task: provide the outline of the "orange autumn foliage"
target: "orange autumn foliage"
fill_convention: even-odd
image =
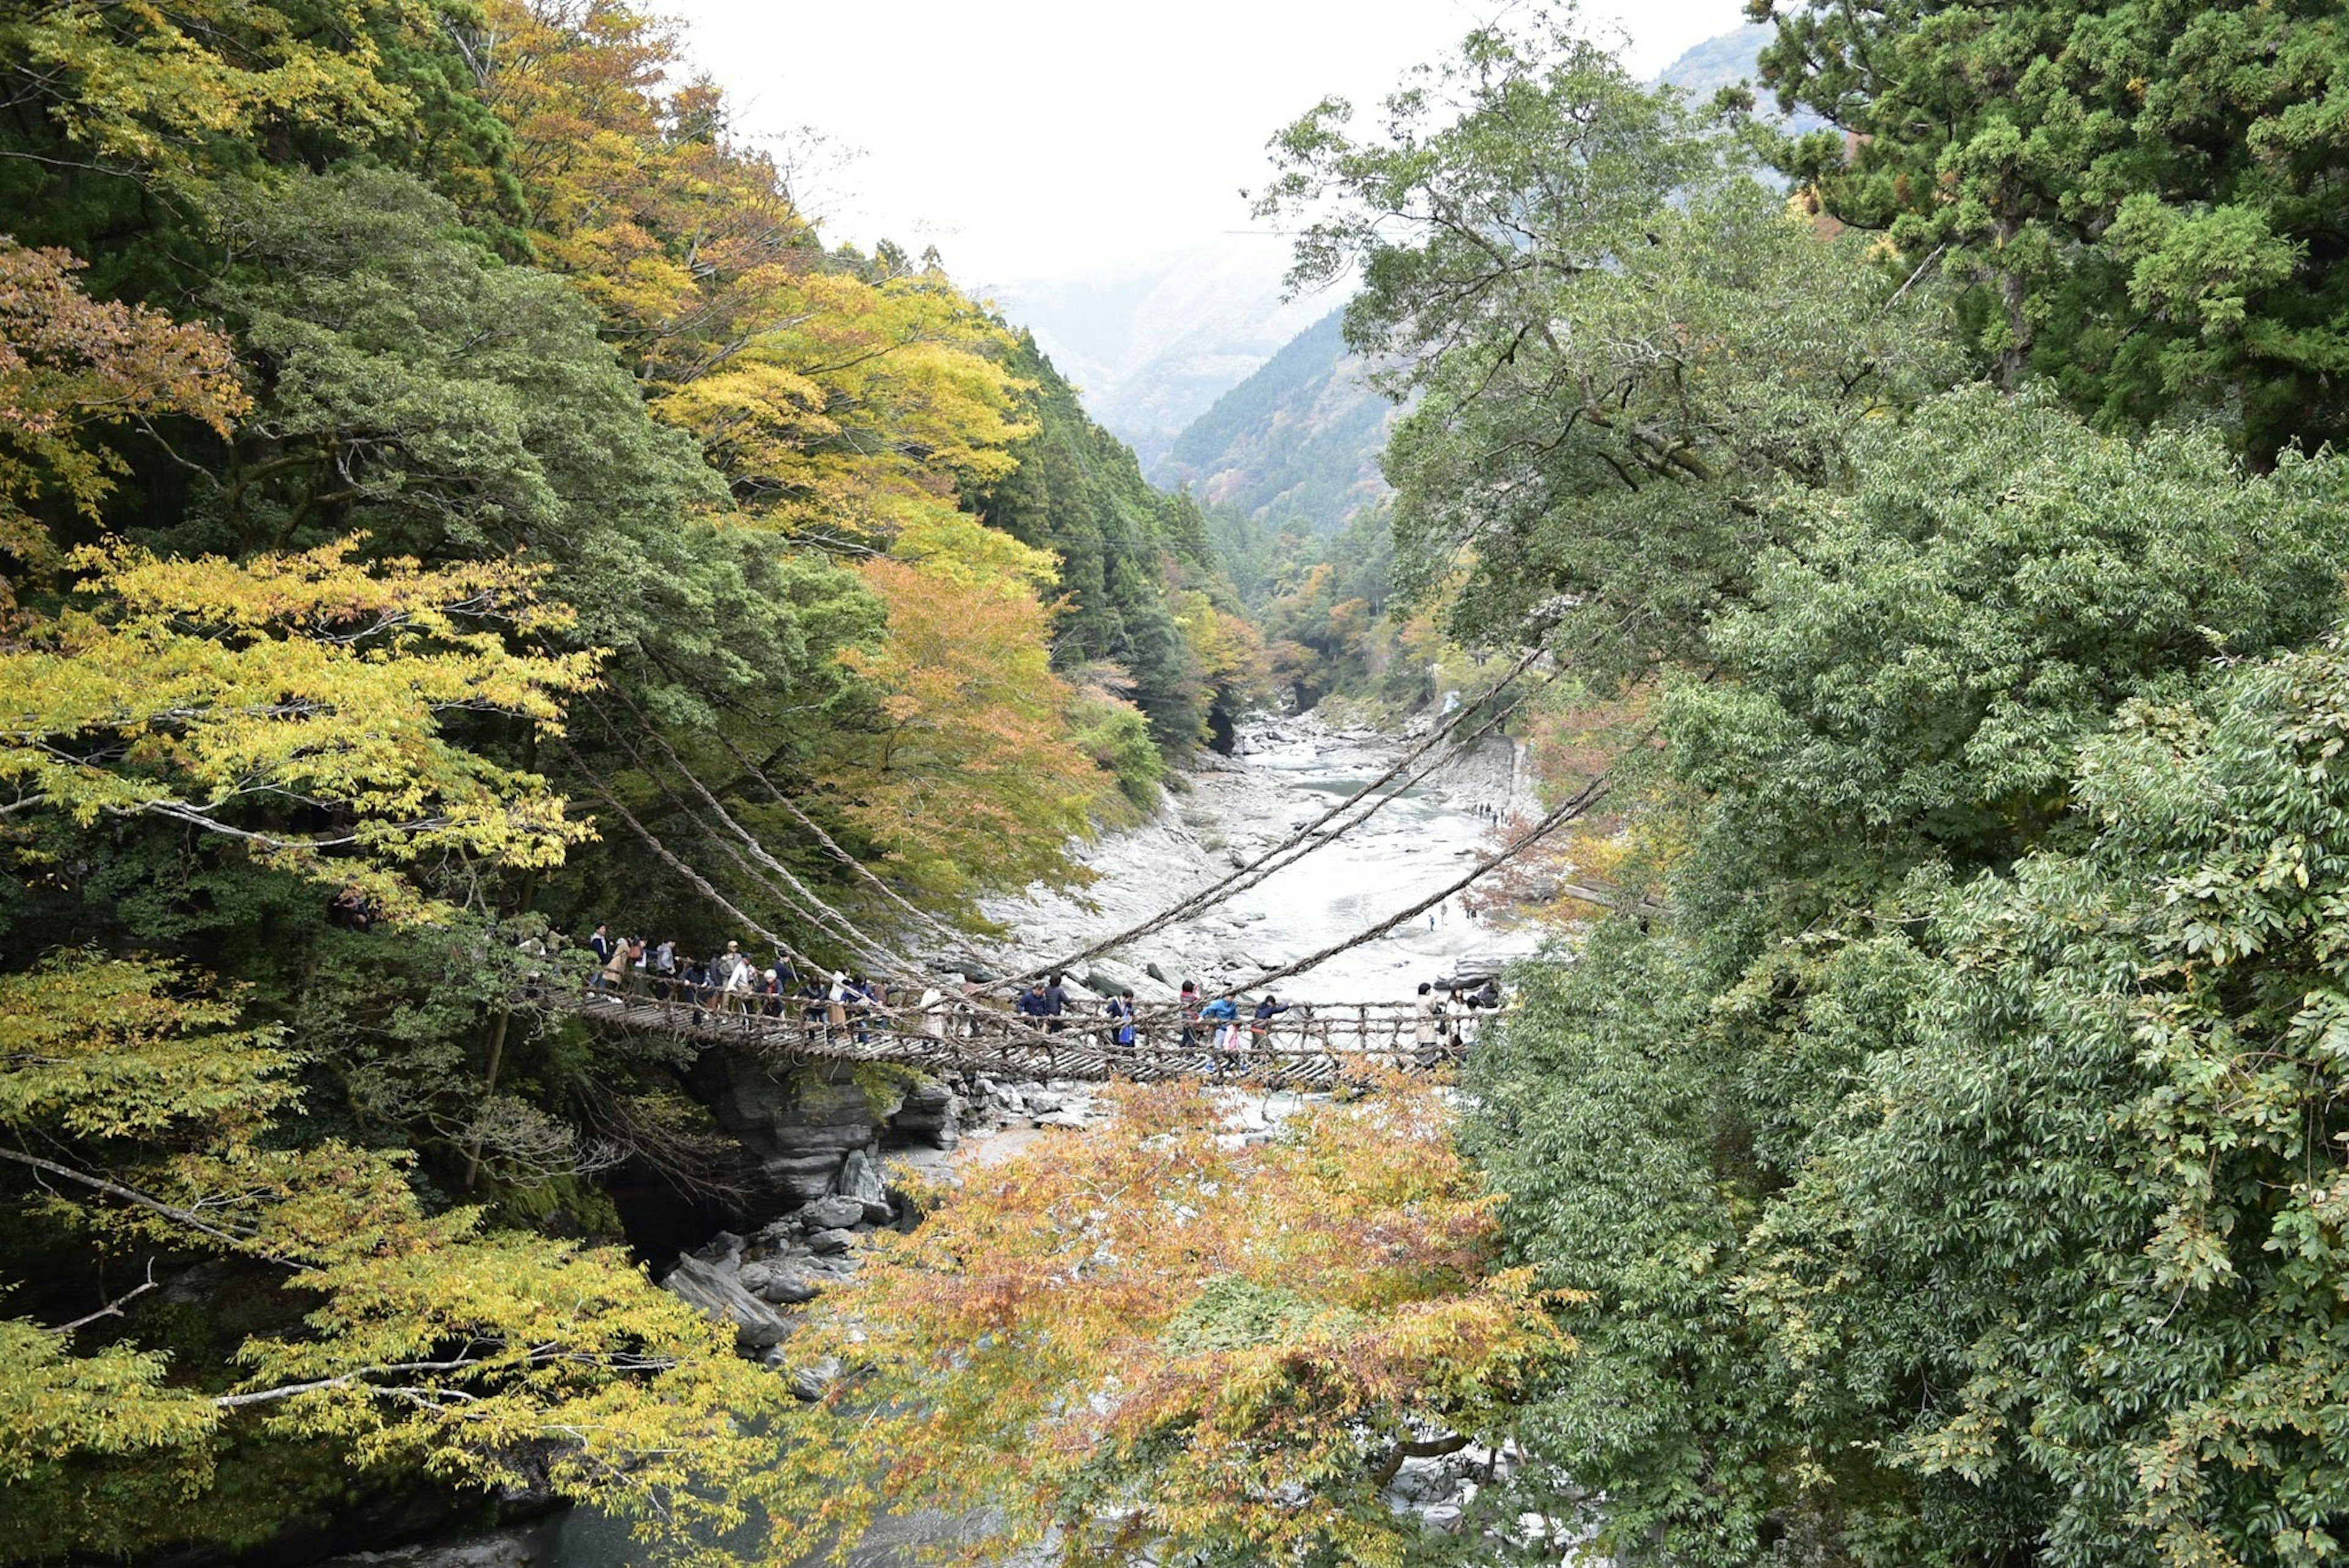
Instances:
[[[1381,1493],[1403,1443],[1445,1433],[1498,1437],[1510,1398],[1573,1348],[1550,1321],[1528,1272],[1499,1267],[1496,1204],[1451,1139],[1456,1113],[1443,1086],[1393,1075],[1360,1099],[1304,1107],[1268,1140],[1250,1141],[1226,1129],[1227,1105],[1195,1084],[1112,1087],[1113,1121],[1041,1141],[999,1164],[974,1168],[910,1235],[885,1237],[860,1275],[792,1347],[794,1361],[833,1355],[844,1365],[825,1426],[804,1433],[792,1461],[817,1509],[810,1528],[852,1540],[874,1512],[991,1511],[992,1534],[965,1542],[969,1559],[1045,1543],[1065,1562],[1186,1559],[1393,1563],[1418,1533],[1417,1516],[1393,1514]]]

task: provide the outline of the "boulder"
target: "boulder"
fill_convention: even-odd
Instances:
[[[953,1147],[958,1139],[958,1119],[966,1103],[948,1085],[937,1079],[923,1078],[906,1089],[903,1102],[888,1120],[889,1131],[895,1137],[926,1140],[942,1147]]]
[[[868,1204],[884,1199],[885,1188],[878,1162],[869,1149],[861,1148],[851,1152],[842,1168],[837,1182],[837,1195]]]
[[[730,1270],[738,1266],[747,1243],[746,1238],[734,1232],[721,1231],[691,1252],[694,1257],[725,1270]]]
[[[698,1096],[709,1104],[720,1125],[747,1148],[759,1187],[787,1202],[803,1203],[829,1194],[848,1153],[873,1145],[895,1104],[875,1105],[844,1065],[776,1072],[745,1053],[711,1051],[701,1054],[689,1081]]]
[[[826,1357],[790,1372],[788,1386],[793,1397],[806,1402],[819,1401],[838,1379],[841,1372],[840,1363],[834,1358]]]
[[[750,1281],[749,1268],[744,1271],[743,1283],[763,1301],[777,1306],[802,1304],[812,1300],[820,1293],[818,1287],[799,1271],[781,1266],[768,1266],[755,1283]]]
[[[662,1286],[713,1320],[735,1325],[737,1349],[750,1355],[781,1343],[789,1326],[771,1304],[746,1290],[735,1275],[691,1255],[684,1256],[662,1282]]]
[[[1162,968],[1154,960],[1144,964],[1144,972],[1152,979],[1164,985],[1170,985],[1174,983]]]
[[[843,1252],[853,1244],[853,1233],[845,1228],[829,1228],[812,1231],[807,1238],[807,1245],[812,1251],[819,1255]]]
[[[863,1199],[843,1194],[828,1196],[802,1208],[796,1216],[809,1233],[853,1226],[863,1218]]]

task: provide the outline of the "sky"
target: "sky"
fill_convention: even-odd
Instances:
[[[1152,255],[1208,244],[1286,254],[1280,238],[1254,225],[1239,192],[1265,180],[1267,138],[1328,94],[1371,106],[1409,67],[1438,57],[1471,28],[1510,9],[1506,0],[894,0],[873,5],[757,0],[669,0],[693,57],[730,90],[743,131],[778,140],[793,169],[793,186],[831,238],[866,246],[885,236],[916,253],[933,244],[965,285],[1085,278]],[[1691,46],[1739,25],[1741,0],[1586,0],[1586,24],[1622,28],[1633,73],[1646,79]]]

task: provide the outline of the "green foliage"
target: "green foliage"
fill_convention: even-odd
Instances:
[[[1213,569],[1203,522],[1188,498],[1164,495],[1145,483],[1132,451],[1086,416],[1073,389],[1024,334],[1011,369],[1030,387],[1023,412],[1035,431],[1014,449],[1019,466],[986,493],[980,513],[989,524],[1059,556],[1064,607],[1056,629],[1053,662],[1061,670],[1104,662],[1121,670],[1162,753],[1177,761],[1190,753],[1205,732],[1207,704],[1215,699],[1183,635],[1169,593]],[[1138,785],[1139,775],[1120,773]]]
[[[1523,38],[1494,28],[1472,35],[1461,57],[1392,98],[1378,138],[1354,140],[1344,105],[1326,106],[1282,132],[1277,145],[1286,171],[1258,208],[1312,219],[1299,246],[1299,276],[1327,277],[1361,256],[1365,286],[1348,312],[1348,340],[1390,364],[1380,383],[1420,403],[1396,428],[1384,463],[1393,487],[1398,587],[1423,603],[1450,592],[1447,628],[1464,642],[1507,641],[1548,624],[1588,661],[1628,672],[1700,650],[1707,616],[1744,595],[1751,560],[1771,540],[1755,504],[1779,482],[1832,479],[1847,433],[1863,421],[1898,414],[1947,376],[1936,302],[1920,289],[1897,298],[1746,171],[1735,141],[1702,131],[1671,94],[1642,93],[1597,45],[1538,26]]]
[[[1670,912],[1602,925],[1570,966],[1529,971],[1524,1008],[1473,1066],[1475,1154],[1509,1201],[1510,1235],[1548,1282],[1593,1294],[1567,1318],[1584,1352],[1527,1417],[1529,1440],[1608,1499],[1607,1532],[1624,1556],[1727,1566],[1793,1541],[1854,1564],[1983,1563],[2035,1547],[2060,1563],[2314,1562],[2343,1469],[2320,1455],[2329,1305],[2299,1339],[2306,1297],[2269,1224],[2306,1234],[2291,1194],[2323,1210],[2325,1118],[2319,975],[2252,980],[2300,927],[2325,951],[2323,876],[2341,829],[2323,802],[2342,653],[2282,654],[2338,616],[2343,474],[2329,457],[2247,477],[2215,432],[2102,438],[2044,399],[1972,389],[1855,439],[1844,484],[1787,493],[1766,519],[1785,543],[1757,560],[1750,604],[1713,623],[1712,678],[1677,683],[1661,707],[1667,778],[1647,803]],[[2240,912],[2230,875],[2281,902]],[[2259,1173],[2226,1177],[2236,1150]]]
[[[1811,874],[1830,857],[1865,856],[1865,881],[1896,878],[1908,865],[1938,855],[1964,870],[2012,857],[2064,815],[2075,747],[2128,698],[2169,688],[2213,658],[2251,655],[2314,637],[2333,615],[2349,507],[2349,478],[2337,462],[2289,459],[2273,473],[2248,478],[2211,434],[2161,431],[2138,443],[2095,435],[2042,394],[2006,399],[1979,388],[1928,405],[1906,426],[1878,425],[1855,435],[1846,484],[1792,493],[1767,509],[1770,531],[1789,541],[1755,561],[1751,604],[1713,623],[1716,680],[1682,684],[1663,712],[1682,777],[1715,796],[1723,835],[1779,876]]]
[[[2339,389],[2349,304],[2338,201],[2349,145],[2338,102],[2349,27],[2327,0],[2135,0],[2118,5],[2046,0],[1988,6],[1917,0],[1863,6],[1760,3],[1748,10],[1779,19],[1779,38],[1762,57],[1764,81],[1831,122],[1781,155],[1837,219],[1886,234],[1904,269],[1936,269],[1967,287],[1977,343],[2010,384],[2027,373],[2049,377],[2075,405],[2114,423],[2176,415],[2214,415],[2237,429],[2243,448],[2262,461],[2294,441],[2311,448],[2349,433],[2349,410]]]

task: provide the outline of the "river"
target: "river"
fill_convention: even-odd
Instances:
[[[1257,994],[1262,973],[1351,936],[1454,880],[1495,843],[1494,821],[1527,804],[1513,746],[1495,740],[1397,794],[1365,822],[1240,895],[1075,972],[1132,984],[1143,998],[1171,998],[1180,979]],[[1280,842],[1385,772],[1404,748],[1392,737],[1332,727],[1309,715],[1243,725],[1233,757],[1206,757],[1150,821],[1085,846],[1081,857],[1098,879],[1074,895],[1039,888],[988,902],[985,912],[1005,930],[992,961],[1007,971],[1031,967],[1135,924]],[[1278,985],[1281,997],[1304,1002],[1402,1001],[1471,961],[1476,965],[1531,950],[1537,933],[1489,924],[1452,899],[1432,922],[1426,915]],[[314,1568],[626,1568],[636,1558],[624,1532],[585,1511],[570,1511],[542,1521],[454,1542],[336,1558]],[[917,1561],[909,1539],[921,1526],[901,1522],[878,1532],[854,1554],[860,1568],[893,1568]],[[1167,981],[1147,977],[1154,963]]]
[[[1349,938],[1456,879],[1495,842],[1494,820],[1526,804],[1512,744],[1496,739],[1401,792],[1364,822],[1227,901],[1114,954],[1100,969],[1105,977],[1133,982],[1143,999],[1172,997],[1171,985],[1143,979],[1153,963],[1170,983],[1192,978],[1206,991],[1255,991],[1257,975]],[[1006,968],[1028,968],[1130,927],[1279,843],[1382,774],[1403,749],[1392,737],[1331,727],[1310,716],[1243,725],[1235,756],[1211,759],[1147,826],[1106,836],[1082,857],[1100,879],[1076,895],[1037,889],[984,906],[1011,934],[1000,960]],[[1487,924],[1456,899],[1384,937],[1341,953],[1279,985],[1282,995],[1304,1002],[1404,1001],[1421,981],[1444,979],[1462,961],[1516,957],[1534,946],[1534,933]]]

